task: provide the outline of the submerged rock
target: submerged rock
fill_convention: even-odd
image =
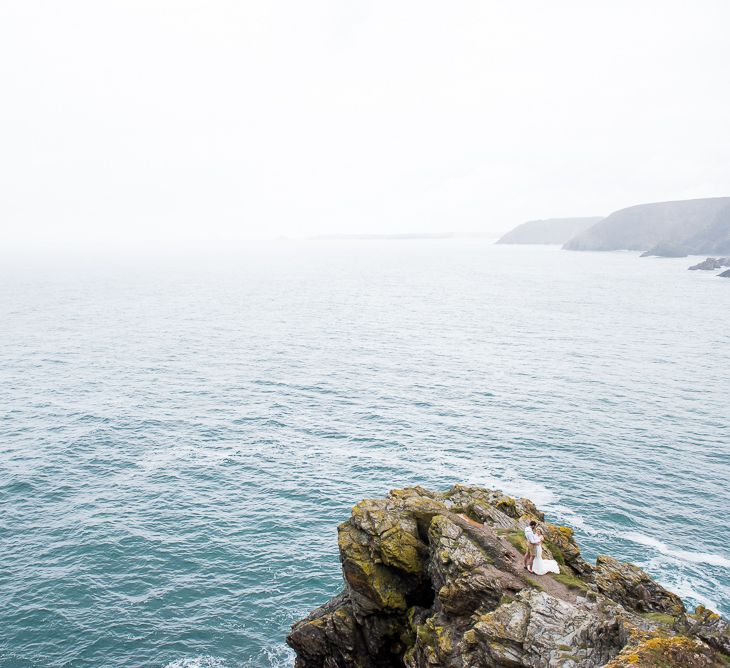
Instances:
[[[286,641],[297,652],[296,668],[529,668],[716,667],[730,663],[730,639],[728,621],[703,607],[688,616],[680,599],[635,566],[602,555],[593,567],[583,559],[571,529],[546,523],[543,513],[528,499],[515,499],[495,490],[457,485],[443,494],[418,487],[392,491],[385,499],[365,500],[353,507],[351,518],[337,529],[345,585],[343,592],[294,625]],[[523,529],[530,520],[537,521],[546,537],[544,550],[560,563],[560,575],[535,576],[522,569]]]

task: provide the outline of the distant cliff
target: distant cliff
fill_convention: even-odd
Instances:
[[[496,243],[503,244],[563,244],[579,233],[600,221],[603,217],[577,217],[575,218],[557,218],[529,221],[519,225],[499,239]]]
[[[680,256],[691,254],[715,254],[730,253],[730,197],[724,197],[643,204],[634,206],[617,211],[570,239],[563,247],[570,250],[627,250],[644,251],[647,255]]]
[[[295,668],[673,668],[722,668],[730,664],[730,623],[702,606],[689,615],[679,597],[661,586],[636,566],[601,555],[593,566],[584,560],[570,528],[551,524],[530,500],[512,498],[496,490],[456,485],[445,493],[435,493],[420,487],[392,491],[385,499],[365,500],[353,507],[351,517],[337,528],[344,591],[293,625],[287,641],[297,654]],[[559,563],[560,574],[537,576],[522,568],[526,523],[537,521],[546,538],[544,553]]]

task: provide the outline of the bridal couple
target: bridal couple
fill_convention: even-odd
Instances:
[[[557,573],[561,573],[558,564],[555,560],[542,559],[542,543],[545,541],[544,536],[538,526],[536,521],[531,521],[524,531],[525,537],[527,541],[527,551],[524,557],[523,563],[525,568],[530,572],[537,575],[544,575],[550,572]]]

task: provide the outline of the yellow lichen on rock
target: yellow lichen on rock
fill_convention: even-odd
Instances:
[[[363,540],[359,532],[351,525],[346,523],[339,528],[338,541],[343,567],[343,574],[349,586],[365,600],[357,600],[364,612],[370,608],[397,611],[407,609],[406,597],[402,580],[389,567],[375,560],[367,544]],[[365,601],[370,601],[372,606],[365,605]]]
[[[727,664],[710,648],[698,639],[682,636],[672,636],[670,637],[654,637],[644,641],[638,645],[625,648],[621,653],[605,666],[605,668],[718,668]]]
[[[407,573],[416,574],[421,572],[424,568],[423,559],[424,547],[422,542],[411,534],[397,527],[393,527],[381,535],[379,545],[382,560],[384,564],[397,568]]]

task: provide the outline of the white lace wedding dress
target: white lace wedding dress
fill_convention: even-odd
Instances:
[[[542,546],[538,544],[536,548],[536,555],[532,565],[532,571],[538,575],[544,575],[550,572],[555,573],[560,573],[560,569],[557,561],[548,559],[544,560],[542,558]]]

